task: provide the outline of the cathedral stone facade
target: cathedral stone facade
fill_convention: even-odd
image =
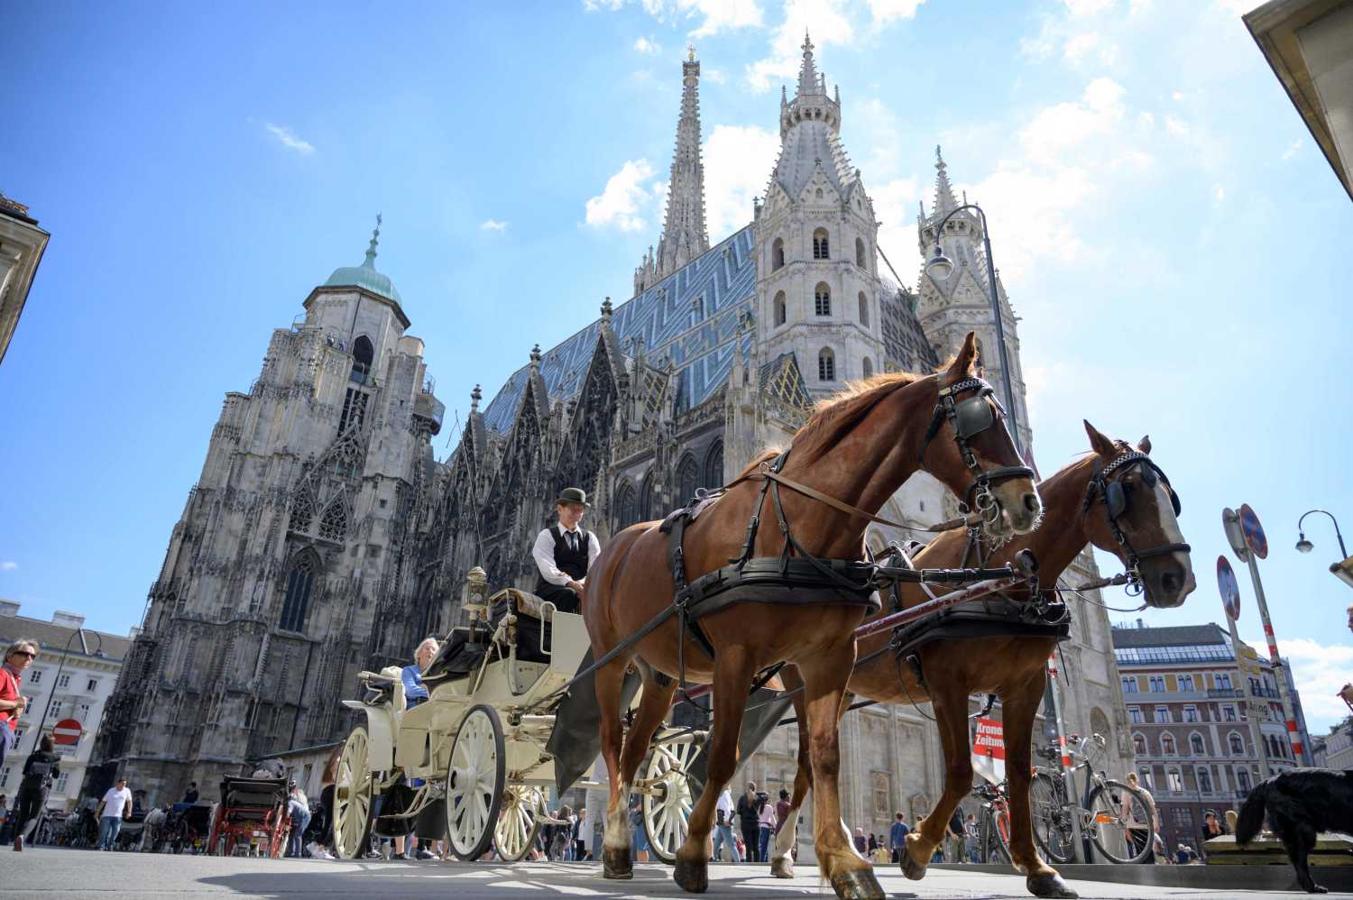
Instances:
[[[699,61],[683,61],[683,87],[664,227],[634,272],[634,296],[616,305],[606,297],[597,318],[551,349],[536,348],[488,402],[477,385],[456,450],[435,464],[428,441],[440,425],[441,407],[425,387],[420,349],[389,280],[374,270],[374,241],[364,266],[341,270],[307,299],[305,325],[276,333],[260,379],[249,394],[229,394],[199,485],[193,490],[151,597],[144,632],[133,648],[102,747],[109,772],[119,764],[168,791],[267,752],[337,739],[348,726],[339,705],[357,669],[407,656],[417,638],[455,625],[464,575],[482,565],[494,587],[535,583],[529,549],[562,486],[582,486],[594,500],[586,524],[604,540],[629,524],[661,517],[705,488],[719,487],[765,446],[786,445],[815,402],[855,379],[888,370],[928,371],[954,351],[966,330],[977,330],[985,348],[995,347],[980,220],[960,211],[938,230],[940,219],[959,206],[939,158],[934,203],[917,221],[922,259],[939,240],[954,269],[942,280],[921,271],[916,292],[879,275],[878,221],[861,170],[852,166],[840,138],[843,104],[819,70],[807,39],[795,93],[779,100],[781,151],[748,224],[710,246],[705,226],[699,111]],[[859,709],[844,720],[844,810],[848,823],[883,832],[897,809],[918,815],[938,793],[944,767],[936,733],[924,707]],[[1110,771],[1129,771],[1131,751],[1107,619],[1100,607],[1082,603],[1064,653],[1064,711],[1069,730],[1095,729],[1111,737]],[[937,481],[921,473],[888,501],[882,515],[921,527],[956,515],[957,502]],[[793,781],[793,730],[781,729],[743,766],[745,775],[774,790]],[[998,282],[1022,447],[1031,447],[1015,317]],[[869,545],[928,535],[871,527]],[[1093,577],[1093,561],[1086,553],[1071,578]],[[984,353],[989,378],[1000,379],[996,353]]]

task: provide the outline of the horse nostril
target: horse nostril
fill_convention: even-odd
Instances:
[[[1162,577],[1161,581],[1162,587],[1166,592],[1172,593],[1178,591],[1182,586],[1182,579],[1177,575],[1173,573],[1165,573]]]
[[[1029,512],[1036,513],[1041,510],[1041,503],[1037,494],[1030,492],[1023,495],[1023,502],[1025,507]]]

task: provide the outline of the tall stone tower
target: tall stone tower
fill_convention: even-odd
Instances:
[[[637,296],[645,289],[693,260],[709,249],[704,200],[704,172],[701,154],[701,134],[699,112],[699,86],[700,64],[692,47],[683,66],[683,90],[676,142],[670,173],[666,216],[656,253],[651,246],[635,273],[634,292]]]
[[[981,361],[987,380],[992,383],[1003,403],[1001,361],[997,345],[989,291],[982,219],[971,210],[961,210],[946,220],[938,243],[954,266],[946,277],[938,277],[923,263],[918,280],[918,318],[941,359],[955,353],[967,332],[976,331],[982,350]],[[1007,352],[1012,369],[1012,391],[1016,408],[1012,413],[1017,425],[1020,445],[1028,454],[1032,437],[1026,405],[1016,318],[997,274],[997,288]],[[918,244],[923,260],[930,260],[936,241],[936,230],[942,220],[961,205],[955,197],[939,147],[936,148],[936,184],[932,208],[928,216],[922,203],[918,218]]]
[[[339,268],[304,301],[304,323],[274,332],[259,376],[248,393],[228,393],[200,475],[172,532],[161,572],[151,588],[143,628],[130,650],[99,736],[88,790],[97,790],[120,771],[157,801],[177,798],[190,780],[206,786],[264,754],[337,739],[349,726],[340,702],[359,668],[409,656],[414,638],[445,627],[433,609],[414,611],[418,526],[432,460],[430,437],[440,429],[443,411],[426,380],[422,340],[405,333],[410,324],[393,283],[375,268],[378,229],[360,266]]]
[[[810,393],[818,397],[839,390],[845,381],[881,372],[884,353],[879,311],[879,281],[876,268],[877,222],[858,170],[852,166],[839,139],[840,113],[839,87],[834,97],[827,94],[824,76],[817,73],[811,41],[806,35],[796,95],[791,102],[782,90],[780,114],[781,149],[763,203],[756,211],[757,253],[756,315],[760,352],[765,363],[792,353]]]

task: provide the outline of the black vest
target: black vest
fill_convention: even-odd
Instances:
[[[554,562],[557,568],[575,580],[580,580],[586,577],[588,569],[591,537],[589,532],[580,528],[577,535],[578,546],[577,550],[571,550],[562,528],[557,524],[549,529],[555,541],[554,552]],[[558,586],[548,583],[541,574],[536,583],[535,594],[541,595]]]

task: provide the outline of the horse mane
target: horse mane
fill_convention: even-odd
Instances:
[[[851,382],[841,391],[819,402],[808,420],[796,433],[792,443],[805,455],[811,457],[832,447],[862,420],[874,406],[898,389],[917,382],[928,376],[911,373],[897,372],[877,374],[868,378]]]

